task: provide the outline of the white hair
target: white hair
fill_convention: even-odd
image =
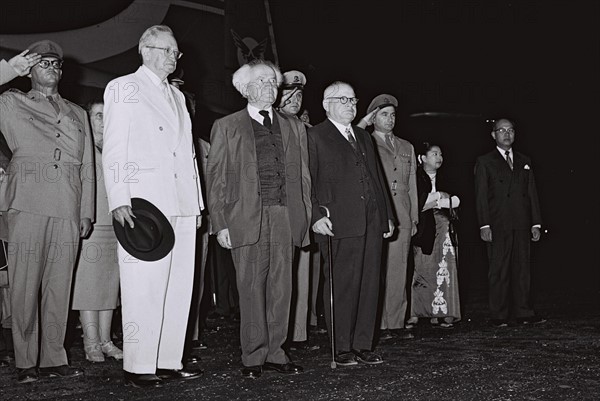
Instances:
[[[233,74],[232,79],[232,83],[235,88],[243,97],[247,98],[247,88],[250,81],[250,76],[253,69],[257,67],[262,65],[266,66],[270,68],[275,72],[276,76],[277,86],[279,87],[283,81],[283,77],[279,68],[273,63],[271,61],[259,59],[255,59],[248,63],[243,65],[237,70]]]
[[[138,53],[140,54],[143,47],[147,46],[152,43],[155,38],[161,33],[168,33],[174,37],[174,34],[171,28],[165,25],[154,25],[145,30],[140,38],[138,46]]]

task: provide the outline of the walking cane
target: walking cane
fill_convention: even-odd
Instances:
[[[328,264],[329,280],[330,302],[330,311],[331,343],[331,355],[332,359],[330,365],[331,369],[335,369],[337,366],[335,359],[335,340],[334,307],[333,284],[333,270],[332,265],[333,261],[332,252],[332,238],[328,234],[327,238],[328,246]],[[325,210],[327,218],[330,218],[330,214],[328,208],[324,206],[319,206]]]

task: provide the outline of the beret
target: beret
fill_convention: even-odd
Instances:
[[[377,108],[384,108],[388,106],[393,106],[397,109],[398,103],[397,99],[393,96],[388,94],[382,94],[377,96],[372,100],[367,109],[367,114],[371,113],[371,112]]]
[[[48,40],[43,40],[31,44],[28,48],[30,53],[36,53],[42,56],[52,56],[57,58],[61,60],[63,59],[63,51],[61,47],[56,43],[52,41]]]

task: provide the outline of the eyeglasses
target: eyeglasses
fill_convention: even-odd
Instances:
[[[43,69],[47,69],[51,64],[53,68],[57,69],[61,69],[63,62],[62,60],[44,60],[44,59],[39,61],[38,65]]]
[[[168,48],[151,46],[146,46],[147,48],[158,49],[163,50],[166,57],[174,56],[176,60],[178,60],[183,56],[183,52],[181,52],[177,50],[173,50],[172,48]]]
[[[325,99],[334,99],[338,100],[341,104],[347,104],[349,101],[352,105],[356,105],[358,103],[359,99],[355,97],[349,97],[351,98],[344,96],[340,97],[329,97]]]
[[[511,127],[508,128],[502,127],[498,129],[493,130],[496,132],[501,133],[499,134],[504,134],[508,132],[508,133],[513,134],[515,133],[515,129]]]

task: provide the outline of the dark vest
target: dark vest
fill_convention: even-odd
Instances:
[[[372,184],[372,180],[369,172],[366,165],[366,161],[362,149],[360,145],[357,140],[356,144],[357,150],[352,147],[354,155],[356,158],[356,165],[359,166],[361,174],[360,183],[362,184],[365,203],[365,206],[370,200],[374,199],[373,195]]]
[[[282,136],[277,117],[275,117],[270,130],[255,120],[251,119],[254,133],[259,176],[261,201],[263,206],[286,205],[287,203],[285,173],[285,163]]]

